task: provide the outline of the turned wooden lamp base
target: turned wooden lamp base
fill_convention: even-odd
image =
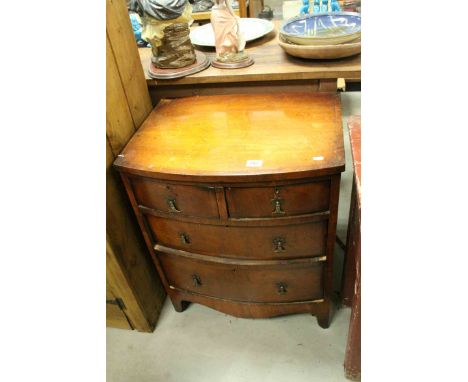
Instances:
[[[149,68],[148,73],[151,78],[158,79],[173,79],[182,77],[199,72],[209,67],[210,61],[208,57],[203,53],[195,50],[196,56],[196,62],[193,64],[182,68],[172,69],[163,69],[156,67],[152,62]]]
[[[252,57],[248,56],[245,60],[230,63],[217,61],[215,57],[211,63],[213,67],[224,69],[232,69],[248,67],[254,63],[254,59]]]

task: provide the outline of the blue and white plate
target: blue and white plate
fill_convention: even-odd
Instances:
[[[360,38],[361,30],[361,16],[359,13],[345,12],[336,12],[332,13],[322,13],[305,15],[301,15],[288,20],[281,26],[280,33],[283,38],[290,42],[302,45],[323,45],[340,44],[355,40]]]

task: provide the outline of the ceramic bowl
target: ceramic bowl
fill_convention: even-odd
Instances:
[[[280,36],[293,43],[301,45],[326,45],[341,44],[355,40],[360,37],[361,31],[361,17],[359,13],[347,12],[335,12],[333,13],[321,13],[305,15],[301,15],[288,20],[280,27]]]
[[[308,59],[334,59],[347,57],[360,54],[361,50],[361,43],[360,38],[359,40],[342,44],[328,45],[302,45],[292,44],[284,40],[280,35],[278,42],[285,52],[293,56]]]
[[[240,18],[240,30],[243,34],[246,41],[247,42],[257,39],[271,32],[274,28],[273,23],[265,19],[251,18]],[[190,33],[190,39],[193,44],[201,46],[215,47],[215,39],[213,29],[211,23],[192,29]]]

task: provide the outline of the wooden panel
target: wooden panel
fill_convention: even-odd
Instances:
[[[356,190],[357,194],[356,196],[358,203],[359,209],[361,205],[361,116],[359,115],[349,117],[348,122],[348,126],[352,153],[355,178]]]
[[[106,116],[106,196],[107,200],[106,211],[107,224],[106,229],[106,250],[107,280],[115,295],[124,301],[126,316],[135,329],[148,332],[153,330],[165,297],[165,293],[151,262],[149,253],[144,245],[128,200],[124,192],[120,177],[112,167],[112,163],[151,109],[148,90],[140,64],[138,53],[124,0],[107,0],[106,57],[107,61]],[[110,308],[112,313],[116,313],[115,308]]]
[[[115,299],[115,295],[113,294],[110,286],[107,280],[106,281],[106,300]]]
[[[341,292],[342,304],[346,306],[351,306],[355,292],[355,281],[357,273],[356,270],[356,254],[359,249],[357,245],[356,236],[360,229],[359,211],[357,199],[356,184],[356,176],[353,177],[353,182],[349,215],[348,222],[347,237],[345,249],[345,254],[342,277]]]
[[[251,0],[249,1],[248,12],[248,17],[253,18],[257,18],[259,13],[263,10],[264,5],[262,4],[264,3],[263,0]]]
[[[218,218],[219,216],[215,189],[207,187],[181,185],[158,182],[151,179],[145,178],[132,178],[130,179],[137,203],[140,205],[148,207],[158,211],[173,213],[175,217],[182,215],[211,218]]]
[[[171,299],[177,311],[183,311],[188,302],[192,302],[202,304],[216,310],[236,317],[245,318],[266,318],[301,313],[310,313],[313,315],[319,315],[323,310],[323,299],[316,300],[308,302],[298,302],[286,303],[282,302],[274,303],[263,303],[241,302],[219,298],[209,297],[196,293],[172,289],[171,292]]]
[[[121,83],[119,74],[108,38],[106,37],[106,134],[114,155],[115,156],[120,153],[124,146],[135,132],[134,124],[127,102],[124,90]]]
[[[107,281],[106,284],[106,301],[107,299],[106,308],[106,326],[131,330],[132,328],[125,314],[119,306],[114,304],[110,303],[110,301],[115,301],[117,297],[114,294],[111,287]]]
[[[119,306],[107,303],[106,306],[106,325],[110,327],[132,330],[132,328],[123,312],[119,307]]]
[[[355,287],[355,282],[357,275],[356,256],[360,248],[356,239],[360,234],[361,179],[361,129],[360,116],[351,116],[348,120],[348,125],[354,170],[353,183],[348,223],[348,227],[345,258],[344,265],[342,285],[342,301],[344,305],[351,306],[354,296],[356,292]]]
[[[176,288],[190,291],[209,296],[240,301],[259,302],[285,302],[315,300],[323,297],[322,280],[322,266],[320,262],[313,262],[305,261],[301,263],[291,264],[265,265],[254,266],[250,265],[217,263],[197,260],[176,255],[169,255],[162,252],[158,254],[170,285]],[[279,290],[282,283],[284,290]]]
[[[106,285],[112,289],[112,294],[114,298],[121,298],[124,302],[128,317],[134,327],[142,331],[151,331],[151,327],[145,318],[141,308],[133,291],[111,247],[111,246],[108,240],[106,243]]]
[[[226,190],[226,197],[228,205],[229,216],[236,218],[281,217],[312,213],[327,210],[329,203],[329,198],[330,180],[293,185],[272,187],[228,187]]]
[[[120,287],[120,296],[124,301],[127,308],[127,315],[135,328],[141,331],[152,331],[156,322],[164,300],[165,292],[157,276],[144,244],[128,200],[124,192],[123,187],[117,173],[111,166],[113,158],[109,143],[107,147],[106,194],[107,204],[106,208],[107,256],[107,268],[108,272]]]
[[[319,256],[324,254],[327,220],[309,223],[263,227],[250,227],[215,225],[209,225],[172,220],[148,215],[148,224],[154,235],[156,242],[167,247],[175,248],[191,252],[209,255],[237,258],[280,259]],[[278,238],[283,243],[277,244]]]
[[[361,381],[361,258],[360,227],[357,227],[357,231],[353,239],[356,243],[357,250],[356,257],[356,275],[354,289],[354,294],[352,302],[352,306],[350,322],[344,364],[345,374],[350,380]]]
[[[361,380],[361,125],[360,116],[351,116],[348,121],[348,125],[353,159],[354,171],[353,188],[352,193],[345,259],[343,289],[343,304],[352,306],[351,316],[344,364],[346,376],[350,379],[355,380]]]
[[[129,107],[135,126],[139,127],[151,110],[152,106],[139,57],[138,52],[126,6],[125,0],[106,0],[106,27],[107,33],[115,59],[122,83],[127,99]]]
[[[247,0],[240,0],[238,1],[239,7],[239,15],[241,18],[245,18],[248,17],[247,10],[247,3],[246,5]]]
[[[337,90],[337,79],[335,78],[331,79],[321,79],[319,85],[319,91],[322,92],[336,92]]]
[[[344,169],[344,149],[339,95],[324,93],[292,93],[288,94],[244,94],[233,97],[228,95],[191,97],[160,103],[148,118],[118,158],[115,163],[127,171],[158,178],[200,181],[202,174],[204,181],[225,181],[227,175],[232,181],[249,176],[260,177],[264,175],[275,174],[284,179],[299,177],[317,176],[340,172]]]
[[[168,98],[176,98],[200,95],[242,94],[288,93],[297,92],[314,92],[318,91],[319,85],[319,80],[297,80],[295,81],[276,81],[229,83],[198,84],[195,86],[188,85],[180,86],[166,86],[150,87],[150,94],[153,104],[157,104],[161,99]]]

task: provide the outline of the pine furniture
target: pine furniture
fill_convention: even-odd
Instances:
[[[117,156],[153,108],[147,88],[125,2],[106,0],[106,180],[106,326],[138,330],[142,332],[152,332],[158,319],[166,294],[152,263],[118,173],[112,165]]]

